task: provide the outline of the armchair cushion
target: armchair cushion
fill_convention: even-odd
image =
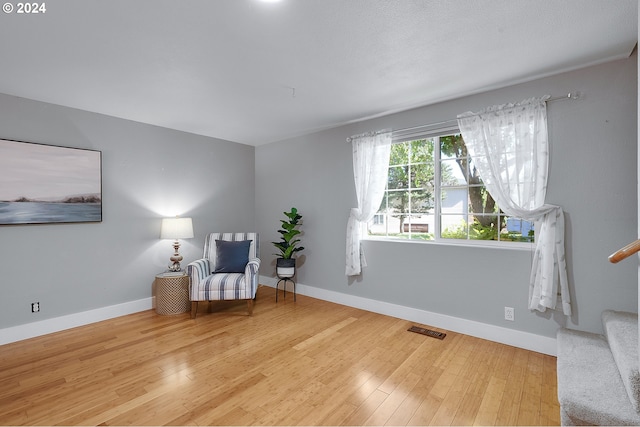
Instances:
[[[216,254],[215,269],[212,273],[244,273],[247,264],[249,260],[248,257],[251,240],[235,241],[216,240]]]

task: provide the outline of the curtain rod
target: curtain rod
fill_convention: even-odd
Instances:
[[[404,132],[418,129],[423,128],[440,126],[447,125],[457,125],[457,118],[448,120],[417,126],[399,129],[394,129],[390,131],[395,132]],[[563,96],[552,97],[544,101],[549,102],[567,100],[579,100],[582,96],[581,92],[577,91],[575,92],[570,92]],[[390,130],[381,130],[383,131],[372,132],[368,132],[352,136],[347,138],[346,142],[351,142],[354,138],[369,135],[375,135],[381,133],[387,132]]]

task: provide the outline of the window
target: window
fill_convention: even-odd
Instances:
[[[462,135],[453,131],[435,136],[423,136],[415,135],[410,138],[394,137],[395,142],[391,149],[387,186],[383,200],[377,214],[367,225],[367,235],[386,238],[437,241],[484,241],[507,242],[532,242],[534,238],[533,224],[528,221],[506,216],[487,191],[467,151]]]

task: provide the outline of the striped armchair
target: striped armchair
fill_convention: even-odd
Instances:
[[[189,293],[192,304],[191,313],[192,318],[196,317],[199,301],[225,300],[247,300],[249,315],[253,313],[253,304],[256,294],[258,283],[258,272],[260,264],[259,253],[259,238],[258,233],[210,233],[205,240],[203,258],[187,264],[187,273],[189,277]],[[248,260],[241,273],[239,268],[227,268],[228,253],[234,254],[234,247],[243,247],[246,252],[247,241],[249,241]]]

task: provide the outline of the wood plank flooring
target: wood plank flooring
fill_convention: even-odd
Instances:
[[[5,425],[560,425],[556,380],[556,361],[553,357],[442,330],[430,325],[417,325],[448,333],[443,341],[407,331],[411,322],[298,295],[295,304],[291,294],[275,303],[275,289],[260,286],[253,316],[248,318],[245,302],[213,303],[209,314],[204,303],[194,321],[188,313],[162,317],[151,310],[16,343],[0,346],[0,424]]]

